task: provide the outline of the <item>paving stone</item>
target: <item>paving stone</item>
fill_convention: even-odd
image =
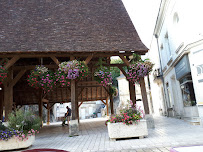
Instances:
[[[203,139],[203,128],[200,126],[193,126],[182,120],[173,118],[163,117],[155,117],[154,115],[155,129],[149,129],[149,134],[147,138],[141,139],[132,139],[112,141],[109,140],[107,128],[104,124],[106,118],[98,118],[86,120],[81,120],[79,126],[80,130],[79,132],[79,136],[69,137],[69,127],[62,127],[60,123],[55,123],[48,126],[45,125],[40,131],[40,133],[36,136],[36,140],[32,147],[28,149],[46,148],[50,148],[61,149],[69,151],[77,151],[90,152],[95,151],[100,152],[105,151],[123,152],[121,151],[137,152],[152,151],[165,152],[169,152],[172,147],[199,145],[203,144],[202,137]]]

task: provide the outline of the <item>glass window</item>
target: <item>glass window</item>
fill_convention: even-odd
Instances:
[[[166,86],[168,98],[168,108],[172,108],[172,101],[171,92],[170,91],[168,82],[167,81]]]
[[[183,101],[183,103],[185,107],[188,106],[195,106],[196,104],[196,100],[193,86],[193,82],[191,76],[192,75],[188,75],[186,76],[180,80],[181,86],[180,84],[181,88],[182,95]]]

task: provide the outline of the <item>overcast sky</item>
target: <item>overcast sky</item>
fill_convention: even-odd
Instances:
[[[161,0],[122,0],[126,8],[133,23],[143,43],[149,48],[150,48],[151,41],[153,34],[154,28],[156,21]]]

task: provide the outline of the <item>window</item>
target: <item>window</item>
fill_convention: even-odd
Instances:
[[[172,56],[171,51],[170,45],[169,41],[168,36],[169,38],[168,33],[169,32],[166,32],[165,37],[165,44],[166,46],[165,47],[167,52],[168,60],[168,62],[171,58],[171,54]]]
[[[181,91],[182,93],[183,103],[185,107],[190,106],[195,106],[196,104],[196,100],[194,91],[192,78],[190,74],[186,76],[181,79],[180,82]]]
[[[176,25],[179,23],[179,17],[177,11],[175,14],[174,12],[173,20],[173,24]]]
[[[169,87],[169,83],[167,81],[166,86],[167,93],[168,99],[168,105],[167,103],[168,107],[168,108],[172,108],[172,99],[170,89]]]

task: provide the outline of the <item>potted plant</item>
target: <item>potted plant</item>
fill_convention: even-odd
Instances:
[[[108,133],[111,140],[112,139],[127,138],[136,137],[143,138],[143,137],[148,135],[146,120],[143,119],[144,117],[143,111],[138,108],[131,102],[130,106],[127,107],[121,110],[120,109],[120,114],[113,116],[110,117],[110,120],[107,120],[106,123],[108,129]]]
[[[34,143],[35,139],[35,134],[38,133],[39,128],[40,130],[41,121],[39,117],[35,115],[31,112],[24,112],[21,110],[17,110],[9,115],[8,120],[8,126],[6,127],[1,124],[0,127],[0,151],[5,150],[17,149],[26,148],[30,146]]]

